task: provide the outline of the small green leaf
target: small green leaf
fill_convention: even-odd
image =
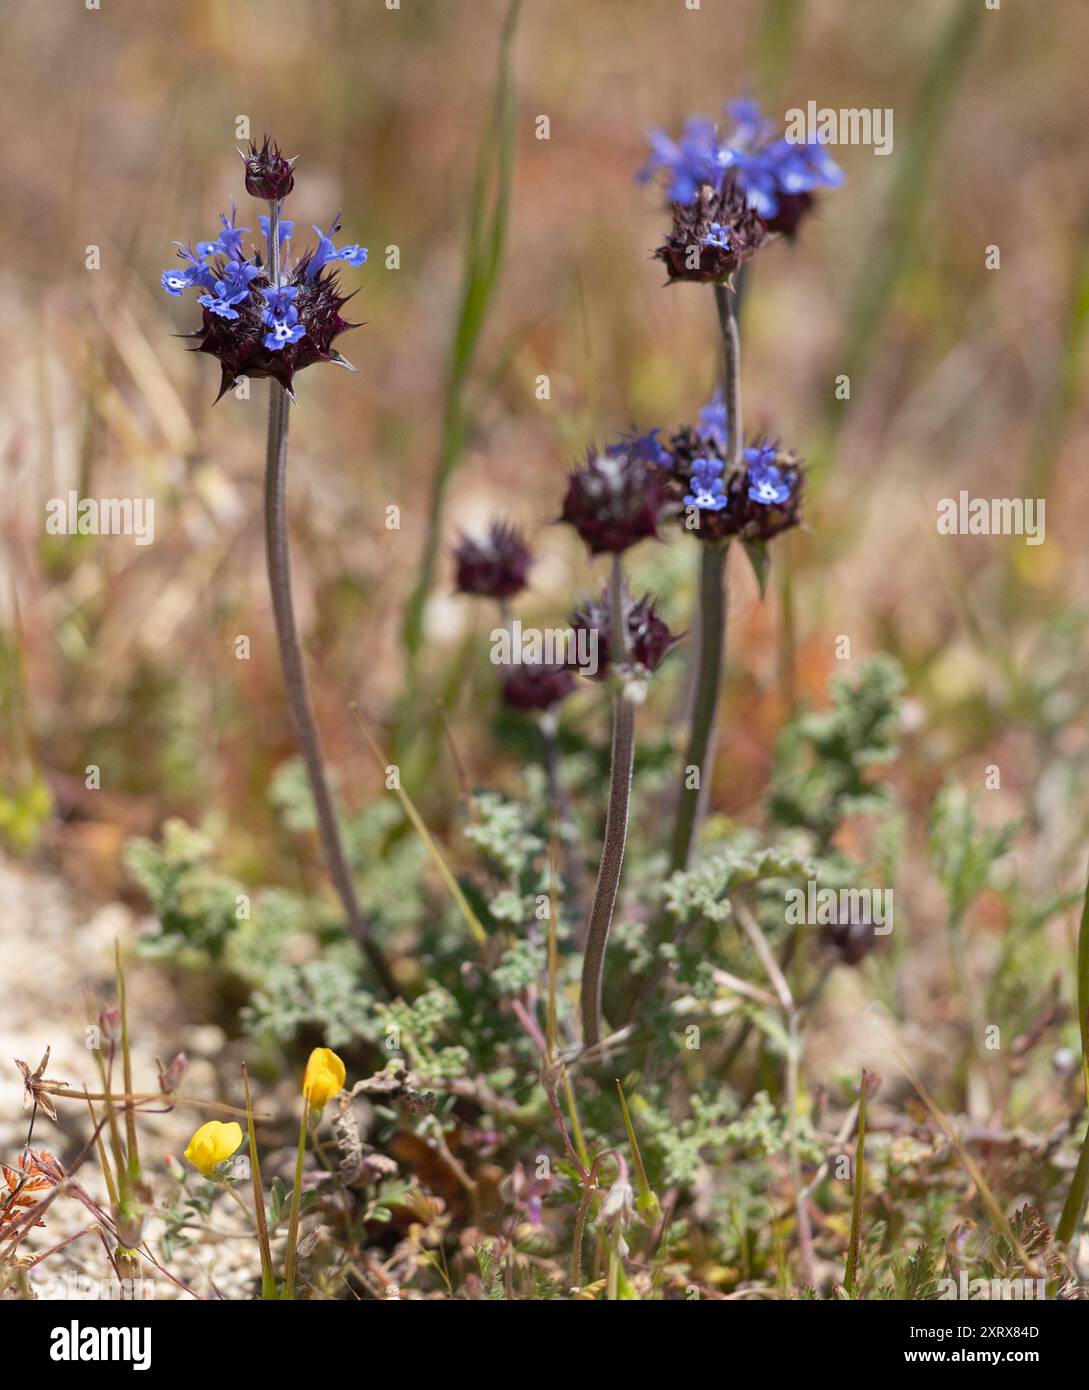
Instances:
[[[770,568],[770,554],[766,542],[760,541],[744,541],[743,545],[751,564],[759,586],[761,597],[765,597]]]

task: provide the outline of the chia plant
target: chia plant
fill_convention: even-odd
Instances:
[[[664,446],[655,443],[684,514],[684,525],[700,542],[698,635],[686,757],[679,784],[669,866],[674,873],[689,866],[714,747],[716,715],[722,686],[728,606],[727,567],[729,541],[740,538],[752,561],[763,591],[767,576],[767,541],[800,521],[802,474],[798,458],[767,438],[743,445],[738,271],[779,235],[795,236],[803,217],[814,208],[814,189],[838,187],[844,177],[821,145],[787,143],[750,98],[727,107],[736,125],[725,139],[714,122],[690,117],[676,142],[659,129],[650,133],[651,154],[637,177],[644,182],[665,173],[673,225],[654,255],[665,263],[671,284],[687,281],[712,284],[722,345],[721,387],[701,413],[700,425],[681,430]]]
[[[283,202],[294,186],[294,158],[288,160],[268,136],[242,153],[247,192],[267,203],[267,212],[258,217],[264,245],[246,244],[249,228],[238,226],[234,201],[229,214],[220,214],[221,232],[215,240],[177,245],[182,268],[163,272],[162,288],[174,298],[198,288],[203,324],[187,336],[199,342],[194,350],[214,356],[221,365],[220,398],[242,378],[268,378],[270,385],[265,487],[265,521],[267,568],[281,664],[293,723],[314,799],[321,839],[331,875],[350,927],[382,984],[391,995],[395,989],[390,969],[358,901],[324,767],[321,742],[313,710],[294,617],[286,511],[289,406],[296,401],[294,382],[299,371],[325,361],[355,371],[333,342],[354,325],[340,315],[349,296],[341,293],[336,262],[358,267],[367,261],[367,249],[357,243],[337,248],[332,239],[340,230],[339,212],[326,231],[314,226],[318,243],[296,259],[292,254],[293,222],[282,218]]]

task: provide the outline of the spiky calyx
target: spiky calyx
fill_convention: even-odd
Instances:
[[[502,600],[508,599],[524,589],[533,560],[532,554],[517,531],[505,523],[495,522],[483,537],[475,538],[463,535],[454,550],[457,591],[465,594]]]
[[[346,321],[339,312],[350,297],[341,295],[335,270],[309,279],[305,276],[308,260],[304,257],[281,286],[296,289],[292,305],[305,332],[302,337],[273,351],[264,342],[269,333],[264,293],[272,288],[264,273],[251,280],[249,297],[236,305],[237,318],[226,319],[204,308],[202,327],[188,337],[201,340],[194,350],[210,354],[220,362],[222,375],[219,399],[241,378],[275,378],[290,394],[295,373],[319,362],[331,362],[354,370],[332,344],[344,332],[360,325]]]
[[[251,142],[248,152],[240,151],[245,165],[245,186],[250,196],[267,201],[280,201],[290,193],[294,186],[293,170],[297,157],[288,159],[266,133],[260,147],[255,142]]]
[[[521,663],[501,668],[501,676],[503,704],[510,709],[526,712],[544,712],[567,697],[576,686],[574,674],[562,665],[547,663]]]
[[[797,193],[780,193],[777,200],[778,207],[775,215],[767,218],[768,233],[777,233],[792,239],[796,237],[799,226],[815,206],[816,201],[812,193],[805,191]]]
[[[636,601],[628,594],[624,594],[623,603],[629,661],[646,672],[655,672],[668,654],[680,640],[659,615],[654,602],[648,594]],[[581,632],[586,632],[591,646],[596,642],[597,670],[593,678],[603,680],[611,673],[612,623],[610,594],[607,589],[597,598],[586,598],[570,617],[569,624],[575,634],[577,651],[587,650],[578,637]]]
[[[571,474],[560,520],[573,526],[592,553],[621,553],[641,540],[658,537],[658,527],[667,499],[665,477],[660,466],[646,458],[638,448],[619,444],[599,454],[590,449],[585,467]]]
[[[765,542],[800,523],[805,471],[797,455],[771,440],[759,439],[743,450],[740,465],[731,472],[727,470],[718,445],[705,434],[688,427],[671,437],[669,448],[672,458],[670,492],[682,509],[682,527],[699,540],[714,543],[734,537],[749,542]],[[713,509],[692,505],[693,487],[699,476],[698,462],[712,460],[720,464],[724,506]]]
[[[727,176],[719,190],[708,184],[701,185],[693,202],[672,204],[673,226],[663,243],[653,254],[666,265],[670,281],[689,281],[703,283],[725,283],[760,247],[768,236],[768,224],[749,205],[735,176]]]

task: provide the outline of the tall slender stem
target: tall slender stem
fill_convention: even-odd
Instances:
[[[714,743],[715,720],[722,686],[727,614],[727,541],[701,543],[699,582],[699,641],[688,746],[680,781],[670,863],[671,873],[687,868],[703,805]],[[740,346],[736,293],[725,285],[715,285],[714,294],[723,347],[722,382],[727,414],[727,442],[725,466],[727,476],[740,466],[743,432],[740,381]]]
[[[1089,1099],[1089,886],[1087,886],[1080,924],[1077,957],[1077,1005],[1082,1051],[1083,1077],[1087,1099]],[[1089,1195],[1089,1129],[1087,1129],[1072,1182],[1066,1197],[1056,1231],[1057,1239],[1064,1244],[1072,1241],[1079,1228]]]
[[[369,934],[369,925],[359,905],[345,853],[325,773],[320,739],[313,711],[294,619],[286,513],[287,450],[289,398],[279,382],[271,381],[265,493],[266,550],[269,583],[282,668],[291,715],[316,806],[320,834],[330,873],[352,932],[385,990],[394,995],[397,988],[384,955]],[[271,276],[275,284],[279,275],[279,227],[278,204],[269,203],[269,243]]]
[[[727,471],[734,470],[740,463],[743,432],[740,383],[740,338],[737,316],[737,299],[735,293],[725,285],[716,284],[714,288],[716,307],[723,344],[723,386],[727,415],[728,442],[727,453]]]
[[[546,710],[538,720],[541,738],[543,760],[551,812],[558,830],[561,834],[564,871],[571,903],[581,916],[585,900],[586,885],[581,846],[563,832],[565,828],[575,825],[574,813],[562,770],[555,713]],[[580,926],[580,938],[584,928]]]
[[[670,872],[687,869],[700,812],[706,798],[706,784],[709,778],[715,718],[721,690],[727,616],[726,578],[728,547],[727,543],[703,543],[701,547],[699,582],[699,649],[688,745],[680,784],[670,863]]]
[[[581,989],[581,1002],[584,1046],[594,1047],[601,1039],[602,993],[604,959],[615,905],[626,842],[634,753],[634,706],[619,686],[614,696],[609,797],[602,852],[594,895],[587,922]],[[622,680],[621,660],[626,656],[626,624],[623,614],[623,578],[619,555],[614,557],[610,594],[613,617],[610,622],[611,651],[610,656],[614,680]]]
[[[282,1300],[290,1301],[294,1300],[297,1252],[301,1205],[301,1194],[304,1166],[309,1106],[309,1098],[304,1094],[302,1115],[297,1146],[295,1170],[289,1218],[289,1226],[285,1254],[284,1276],[280,1296]]]

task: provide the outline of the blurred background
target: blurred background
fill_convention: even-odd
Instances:
[[[300,157],[290,209],[300,238],[343,206],[344,238],[371,248],[351,308],[364,324],[341,343],[359,372],[307,371],[291,421],[290,502],[297,602],[327,754],[349,805],[364,805],[382,786],[347,708],[355,698],[403,763],[408,787],[457,862],[458,777],[434,710],[437,697],[472,783],[516,785],[520,749],[497,722],[486,613],[452,594],[449,542],[500,513],[528,531],[540,557],[519,617],[557,624],[597,576],[574,537],[554,527],[566,472],[591,438],[691,421],[716,380],[718,346],[711,295],[695,286],[666,287],[651,254],[666,225],[660,189],[635,183],[651,126],[669,130],[750,90],[775,118],[804,105],[893,108],[894,153],[839,147],[846,186],[824,196],[798,241],[764,251],[747,284],[742,329],[746,426],[779,434],[813,464],[805,531],[783,539],[763,602],[743,555],[733,555],[728,680],[712,801],[717,815],[758,819],[776,735],[792,709],[824,704],[827,681],[876,651],[892,654],[908,673],[907,747],[894,772],[909,818],[897,916],[907,934],[899,963],[921,1035],[940,1027],[950,1008],[940,899],[921,862],[932,798],[950,775],[965,786],[984,825],[1021,820],[1014,857],[1029,899],[1078,885],[1087,841],[1085,337],[1089,314],[1089,179],[1083,154],[1089,10],[1077,0],[988,10],[983,0],[701,0],[541,0],[524,6],[509,41],[509,88],[498,77],[506,4],[323,0],[102,0],[101,8],[4,0],[4,262],[0,287],[6,347],[0,418],[0,837],[7,867],[6,987],[14,1001],[35,971],[36,891],[65,893],[78,905],[49,948],[58,952],[101,904],[144,902],[121,862],[124,843],[175,815],[214,826],[224,865],[246,881],[295,884],[321,872],[272,812],[269,779],[293,749],[263,573],[262,478],[267,387],[219,402],[216,364],[182,350],[200,311],[158,288],[173,245],[213,236],[232,195],[255,226],[235,148],[238,117]],[[974,497],[1047,497],[1047,541],[936,535],[936,504],[964,487]],[[73,489],[82,497],[154,497],[156,540],[46,534],[46,502]],[[690,623],[696,557],[680,537],[635,552],[635,572],[682,628]],[[503,226],[503,132],[509,132],[509,217],[493,282],[472,259],[473,225]],[[1011,919],[1008,900],[985,893],[972,910],[976,951],[995,956]],[[1069,910],[1050,924],[1039,977],[1071,968],[1074,918]],[[684,699],[681,661],[650,717],[667,740]],[[426,555],[435,579],[406,642],[405,618]],[[600,706],[578,696],[569,720],[600,739]],[[484,309],[477,336],[464,308],[467,267]],[[447,476],[437,537],[428,528],[441,460]],[[250,660],[235,659],[236,636],[251,638]],[[88,765],[101,768],[101,790],[85,788]]]

